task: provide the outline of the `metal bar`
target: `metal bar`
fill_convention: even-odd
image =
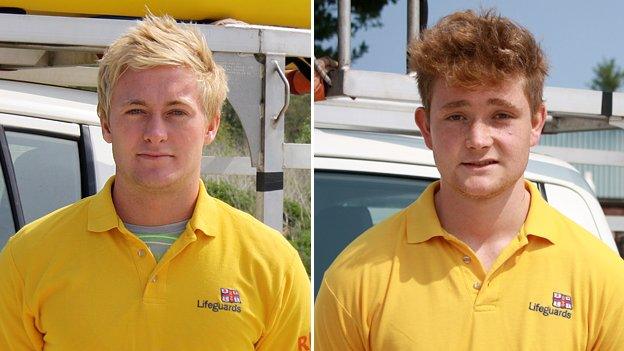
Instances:
[[[351,47],[350,43],[351,35],[351,0],[339,0],[338,7],[338,39],[339,61],[339,66],[342,71],[349,68],[351,60]]]
[[[0,14],[0,42],[9,43],[58,45],[63,46],[79,46],[98,49],[106,47],[126,32],[132,26],[136,24],[136,20],[91,18],[52,16],[30,15]],[[272,53],[280,53],[289,56],[303,56],[310,57],[311,30],[248,25],[242,26],[220,26],[197,24],[197,28],[203,33],[213,52]]]
[[[284,168],[307,169],[311,168],[311,144],[302,144],[286,143],[283,145],[284,155]]]
[[[277,115],[273,117],[273,120],[276,121],[284,115],[289,106],[290,100],[290,86],[287,78],[284,73],[281,69],[279,63],[273,59],[272,64],[274,65],[277,72],[284,85],[284,103],[282,107]]]
[[[284,118],[273,121],[272,116],[278,114],[283,105],[284,97],[283,83],[275,69],[270,63],[275,60],[279,63],[280,68],[284,68],[285,60],[284,55],[266,55],[266,64],[264,65],[263,96],[264,103],[261,109],[260,139],[261,145],[259,152],[256,179],[256,217],[268,225],[279,231],[283,231],[283,152],[284,130]]]
[[[44,84],[71,87],[97,87],[97,81],[98,67],[78,66],[70,67],[46,67],[24,68],[13,71],[0,71],[0,78],[5,79]]]
[[[624,152],[578,148],[566,147],[544,146],[535,146],[530,150],[533,152],[549,155],[571,163],[577,163],[591,165],[624,166]]]
[[[407,47],[414,40],[418,38],[420,29],[420,5],[419,0],[408,0],[407,3]],[[406,73],[410,73],[409,64],[406,57]]]
[[[609,125],[622,129],[624,129],[624,117],[618,116],[611,116],[609,119]]]
[[[612,231],[623,232],[624,232],[624,216],[619,216],[607,215],[606,218],[610,228]]]
[[[260,53],[283,53],[287,56],[296,57],[312,57],[312,32],[308,30],[284,28],[263,27],[260,31]]]
[[[16,48],[0,48],[0,65],[13,66],[31,66],[40,65],[44,56],[47,52],[44,50],[36,50]]]
[[[250,157],[227,157],[203,156],[201,164],[201,174],[237,175],[256,175],[256,168],[251,166],[251,161]]]

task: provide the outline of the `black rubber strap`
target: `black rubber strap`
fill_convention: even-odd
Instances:
[[[256,190],[258,191],[265,192],[279,190],[283,190],[283,172],[257,172],[256,181]]]
[[[613,94],[612,92],[602,92],[602,101],[601,114],[608,117],[612,116]]]

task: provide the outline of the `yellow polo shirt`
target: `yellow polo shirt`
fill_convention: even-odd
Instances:
[[[362,234],[341,253],[326,273],[316,301],[315,312],[315,350],[567,350],[624,350],[624,265],[620,257],[597,239],[547,204],[533,184],[526,184],[531,194],[530,208],[522,230],[501,253],[489,272],[485,272],[472,249],[441,228],[434,206],[434,193],[439,186],[437,182],[427,188],[418,200],[405,209]]]
[[[112,177],[100,193],[52,213],[26,226],[11,239],[0,255],[0,350],[33,350],[60,351],[83,350],[306,350],[309,346],[310,284],[302,263],[296,251],[281,235],[250,216],[208,195],[202,182],[194,213],[185,230],[158,263],[150,253],[146,244],[127,230],[116,213],[111,196]]]

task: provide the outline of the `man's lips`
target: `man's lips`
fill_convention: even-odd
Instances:
[[[488,159],[484,160],[479,160],[463,162],[460,164],[467,167],[476,168],[486,167],[492,165],[498,164],[498,161],[491,159]]]
[[[137,156],[143,158],[152,159],[165,158],[169,157],[173,157],[173,155],[165,153],[147,152],[143,153],[138,153]]]

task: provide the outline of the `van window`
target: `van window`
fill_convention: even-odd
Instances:
[[[10,236],[15,233],[15,224],[13,220],[12,212],[8,194],[3,172],[0,166],[0,249],[4,246]]]
[[[590,209],[582,197],[578,193],[571,189],[563,186],[553,184],[545,183],[545,188],[548,201],[550,205],[551,205],[566,216],[573,219],[578,224],[600,238],[599,233]]]
[[[26,223],[30,222],[52,211],[81,199],[81,185],[80,166],[77,141],[64,139],[56,137],[39,135],[23,132],[7,131],[6,135],[13,164],[19,193]]]
[[[316,245],[314,253],[315,277],[315,294],[317,291],[324,272],[343,249],[360,234],[370,227],[404,208],[417,199],[424,190],[433,180],[370,174],[324,171],[315,171],[314,179],[315,205],[314,232]]]

